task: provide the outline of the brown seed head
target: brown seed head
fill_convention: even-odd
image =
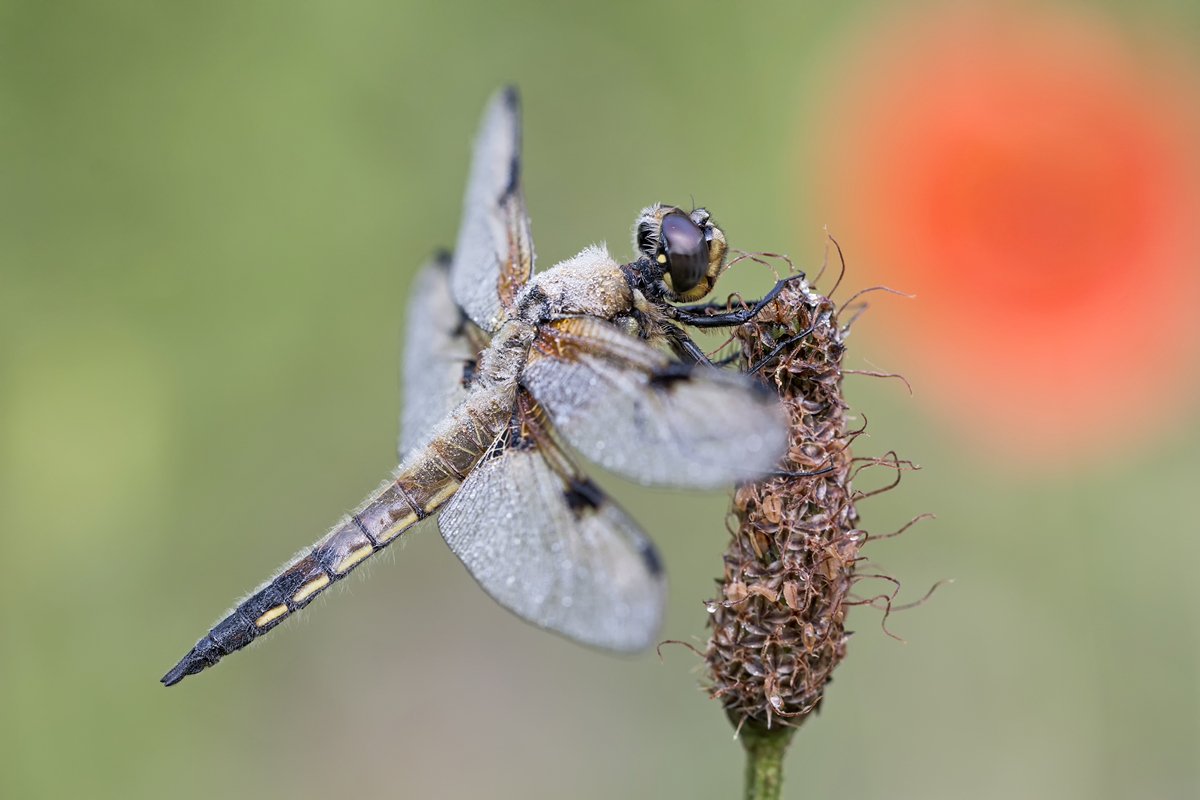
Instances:
[[[710,674],[712,696],[720,699],[735,725],[749,723],[770,727],[774,717],[784,717],[794,726],[819,705],[831,672],[846,653],[845,608],[863,535],[851,496],[851,457],[842,390],[843,336],[834,304],[798,278],[790,283],[754,320],[735,330],[745,370],[762,364],[759,371],[778,392],[791,421],[789,450],[779,468],[788,474],[737,487],[731,512],[739,523],[724,557],[724,573],[717,598],[709,602],[711,635],[705,655]]]

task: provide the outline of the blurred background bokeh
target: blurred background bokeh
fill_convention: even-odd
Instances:
[[[896,490],[860,506],[867,529],[882,535],[927,510],[939,517],[866,551],[916,599],[941,578],[956,578],[923,607],[891,616],[887,638],[873,609],[853,610],[850,654],[788,755],[786,797],[1179,798],[1200,796],[1200,601],[1195,398],[1200,202],[1197,72],[1200,6],[1185,1],[1027,4],[826,2],[555,4],[12,2],[0,3],[0,797],[735,797],[743,758],[718,705],[698,690],[697,659],[685,650],[615,659],[529,628],[486,599],[430,527],[255,648],[168,692],[157,681],[228,605],[360,500],[394,466],[403,303],[416,267],[436,246],[454,243],[470,140],[486,96],[503,81],[519,83],[525,102],[526,195],[543,268],[599,239],[624,256],[634,213],[652,201],[707,204],[737,247],[789,253],[803,269],[819,269],[827,228],[847,253],[838,299],[882,283],[916,298],[875,293],[853,331],[849,368],[905,374],[910,383],[852,375],[847,395],[871,420],[860,454],[896,451],[923,466]],[[661,544],[673,588],[663,639],[700,640],[725,537],[726,496],[656,493],[601,479]],[[772,282],[766,271],[743,262],[718,288],[756,294]]]

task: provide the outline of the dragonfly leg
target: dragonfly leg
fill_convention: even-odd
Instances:
[[[730,327],[746,323],[752,319],[790,283],[805,277],[803,272],[780,280],[767,295],[750,307],[728,312],[709,314],[703,312],[719,307],[714,304],[686,307],[671,307],[671,313],[675,319],[685,324],[700,328]]]
[[[667,341],[673,352],[684,362],[690,364],[700,363],[711,365],[710,361],[698,344],[688,336],[686,332],[676,326],[667,324],[665,333]]]
[[[751,375],[758,373],[763,367],[779,355],[787,348],[801,341],[815,330],[815,324],[808,329],[798,334],[787,338],[780,342],[765,356],[756,364],[747,370],[746,374]]]

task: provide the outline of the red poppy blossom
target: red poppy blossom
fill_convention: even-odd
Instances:
[[[870,351],[911,378],[918,392],[983,442],[1034,459],[1084,454],[1175,427],[1170,418],[1192,394],[1200,339],[1200,185],[1197,95],[1181,76],[1185,72],[1094,18],[1032,12],[965,15],[951,11],[869,38],[849,76],[832,91],[818,146],[820,204],[859,277],[917,295],[917,300],[873,299],[869,329],[876,337]]]

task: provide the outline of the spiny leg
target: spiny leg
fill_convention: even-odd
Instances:
[[[786,285],[793,281],[804,278],[804,272],[779,280],[769,293],[751,306],[734,312],[724,312],[717,314],[702,314],[697,312],[722,308],[714,303],[672,307],[673,316],[679,321],[699,328],[730,327],[746,323],[752,319],[781,292]],[[713,364],[701,348],[680,327],[668,326],[665,335],[671,349],[685,362]],[[752,375],[789,345],[799,341],[812,332],[812,328],[783,342],[758,364],[746,373]],[[733,358],[721,362],[729,363]]]
[[[734,355],[713,363],[695,341],[683,330],[674,326],[668,326],[664,336],[672,350],[685,363],[701,363],[712,366],[724,366],[737,360],[740,356]],[[746,371],[747,376],[757,374],[764,366],[779,355],[788,347],[802,340],[815,330],[815,326],[782,341],[758,363]]]
[[[701,312],[721,307],[714,304],[706,304],[688,307],[680,306],[671,308],[671,315],[677,320],[691,326],[700,328],[723,327],[730,327],[743,324],[751,320],[790,283],[804,278],[804,272],[779,280],[769,293],[750,307],[734,311],[715,314],[706,314]]]
[[[667,342],[674,353],[684,362],[690,364],[701,363],[709,365],[712,363],[699,345],[689,337],[687,333],[676,326],[667,324],[664,333]]]
[[[780,342],[765,356],[755,365],[746,371],[746,374],[753,375],[757,373],[768,363],[778,356],[788,347],[801,341],[815,330],[815,324],[808,329],[796,335],[789,337]]]

